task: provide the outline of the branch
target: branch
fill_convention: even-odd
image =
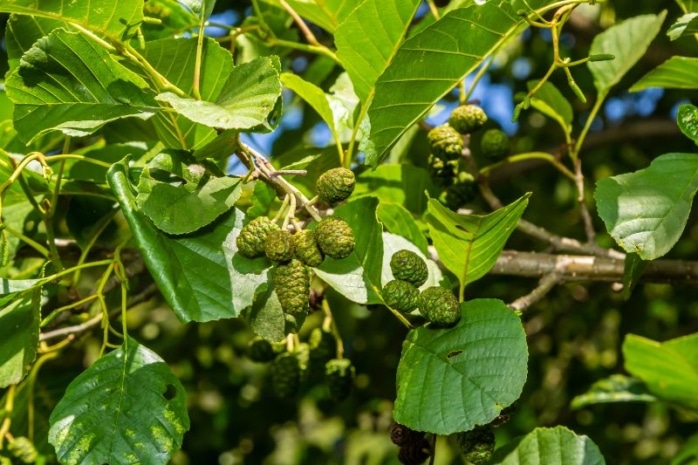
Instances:
[[[496,275],[503,275],[527,277],[543,277],[552,274],[556,274],[560,282],[580,281],[584,280],[613,282],[622,280],[624,269],[624,259],[598,256],[568,255],[559,255],[544,253],[535,253],[504,250],[489,273]],[[649,261],[640,279],[645,282],[680,282],[692,284],[698,284],[698,261],[664,260]]]
[[[524,310],[544,298],[556,285],[560,283],[560,277],[558,273],[552,273],[542,277],[537,287],[533,289],[530,293],[517,299],[510,304],[508,306],[514,310]]]

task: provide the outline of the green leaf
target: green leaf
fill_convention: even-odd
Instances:
[[[496,451],[492,464],[511,465],[605,465],[605,461],[598,448],[594,442],[586,436],[577,434],[561,425],[553,428],[537,428],[521,439]]]
[[[414,214],[421,215],[426,208],[427,198],[425,191],[430,196],[437,197],[441,191],[433,185],[428,172],[424,169],[406,164],[385,164],[378,167],[374,170],[368,170],[364,172],[357,178],[355,190],[352,199],[368,196],[376,197],[383,203],[393,203],[401,205]]]
[[[235,67],[230,74],[219,94],[214,101],[198,100],[180,97],[170,92],[161,93],[157,97],[158,101],[167,103],[173,107],[176,112],[199,124],[220,129],[248,130],[267,123],[267,119],[274,108],[281,94],[278,59],[267,57],[261,57],[248,63]]]
[[[669,153],[655,158],[649,167],[641,170],[600,180],[596,185],[595,198],[599,215],[603,220],[609,233],[624,250],[629,253],[635,252],[644,260],[652,260],[667,254],[678,240],[686,224],[696,190],[698,190],[698,155],[686,153]]]
[[[622,293],[625,300],[628,300],[634,288],[638,282],[642,274],[648,263],[647,261],[641,259],[639,255],[635,253],[627,253],[625,259],[623,277],[623,289]]]
[[[698,395],[695,390],[698,385],[698,333],[674,339],[661,343],[629,333],[625,338],[622,348],[625,364],[625,368],[630,374],[644,382],[651,393],[664,400],[698,411]]]
[[[423,289],[427,287],[439,285],[443,278],[442,273],[438,265],[432,260],[414,244],[402,236],[395,234],[383,232],[382,236],[383,242],[383,249],[382,276],[381,280],[383,285],[394,279],[390,265],[390,261],[393,254],[400,250],[406,249],[415,253],[426,262],[429,274],[427,280],[419,289]]]
[[[666,10],[657,15],[642,15],[633,17],[613,26],[595,37],[590,48],[589,54],[612,54],[616,59],[605,61],[589,61],[587,64],[594,78],[594,83],[601,97],[607,95],[611,88],[621,80],[624,76],[644,54],[652,41],[659,32],[666,15]]]
[[[122,346],[99,359],[70,384],[64,396],[52,412],[50,419],[49,442],[55,447],[58,460],[65,465],[96,465],[107,464],[114,465],[139,463],[145,465],[166,464],[175,451],[181,447],[183,435],[189,428],[184,388],[165,362],[154,352],[129,338]]]
[[[13,13],[55,19],[77,24],[85,28],[119,41],[127,39],[136,33],[136,28],[143,22],[143,0],[121,0],[117,2],[104,2],[92,0],[77,2],[71,2],[64,0],[59,0],[39,3],[35,0],[14,0],[0,2],[0,13]]]
[[[33,291],[21,294],[7,304],[3,302],[3,306],[0,310],[0,388],[19,383],[25,376],[36,357],[36,353],[39,341],[39,331],[41,291],[40,287],[36,287]]]
[[[525,21],[505,2],[490,1],[482,5],[476,5],[451,11],[433,24],[402,44],[390,63],[375,83],[375,95],[368,112],[370,121],[373,152],[367,155],[367,163],[374,166],[386,156],[390,147],[409,127],[423,116],[435,103],[449,92],[456,84],[480,65],[484,59],[517,34]]]
[[[681,38],[681,37],[692,36],[698,33],[698,13],[688,13],[683,15],[674,22],[667,31],[667,35],[672,41]]]
[[[572,409],[579,409],[591,405],[603,403],[634,402],[653,402],[657,399],[648,392],[647,388],[640,380],[623,375],[616,374],[606,378],[595,382],[588,391],[583,394],[574,397],[570,405]]]
[[[556,121],[561,127],[565,133],[570,133],[573,116],[572,108],[569,102],[551,82],[547,81],[540,88],[531,99],[531,105],[537,110]],[[529,92],[537,85],[538,81],[528,81],[527,85]]]
[[[503,302],[493,299],[478,299],[461,303],[462,318],[455,327],[444,329],[434,329],[423,326],[409,332],[403,346],[397,374],[397,397],[393,413],[395,421],[417,431],[424,431],[442,435],[471,430],[475,426],[489,423],[506,407],[513,403],[520,395],[526,379],[528,353],[525,334],[520,320]]]
[[[683,104],[679,106],[677,114],[677,122],[679,127],[683,134],[691,139],[698,144],[698,109],[696,106],[689,104]]]
[[[147,43],[144,56],[151,65],[170,82],[186,93],[192,94],[196,65],[197,39],[168,38]],[[216,138],[217,134],[213,128],[195,123],[173,112],[160,112],[153,119],[161,140],[169,147],[184,149],[199,149]],[[219,45],[214,39],[206,38],[203,43],[200,77],[200,92],[202,99],[209,102],[217,99],[233,69],[233,62],[231,53]]]
[[[399,204],[387,203],[382,203],[378,205],[377,214],[378,218],[382,223],[387,231],[404,237],[416,246],[422,254],[428,255],[428,246],[426,238],[424,234],[413,217],[412,214]]]
[[[376,217],[377,199],[369,197],[346,203],[335,210],[334,215],[345,220],[351,226],[354,233],[356,243],[354,252],[346,258],[339,260],[326,257],[322,264],[314,270],[317,276],[328,284],[349,300],[361,304],[373,304],[382,302],[376,293],[381,287],[381,277],[383,253],[382,228]]]
[[[169,234],[184,234],[193,232],[209,224],[232,207],[241,194],[240,179],[224,176],[216,170],[211,173],[211,166],[195,162],[183,152],[166,152],[159,154],[147,163],[143,170],[136,188],[138,193],[136,203],[141,212],[148,216],[159,229]]]
[[[235,209],[234,222],[222,245],[228,269],[231,288],[235,290],[232,297],[232,316],[236,316],[253,304],[258,293],[264,291],[271,280],[269,273],[271,269],[271,262],[265,257],[250,259],[239,254],[236,239],[242,229],[245,216],[241,211]]]
[[[289,5],[302,17],[321,27],[331,33],[334,33],[338,26],[355,7],[359,3],[354,0],[325,0],[321,1],[311,0],[286,0]],[[274,4],[279,4],[278,0],[265,0]]]
[[[157,229],[149,219],[138,210],[127,171],[128,160],[126,159],[112,165],[108,173],[108,181],[132,230],[133,236],[147,266],[164,297],[180,320],[184,322],[195,321],[203,322],[236,316],[231,310],[232,291],[228,269],[222,246],[234,224],[235,216],[234,212],[225,215],[213,224],[192,235],[174,238],[168,237]]]
[[[331,132],[335,140],[336,145],[341,145],[341,141],[334,123],[334,117],[333,112],[328,101],[328,97],[321,88],[311,83],[292,73],[282,73],[280,77],[281,81],[284,86],[292,91],[311,106],[320,116],[327,125]]]
[[[4,296],[11,295],[28,290],[40,284],[46,280],[40,279],[12,279],[0,278],[0,296]]]
[[[633,85],[629,90],[635,92],[650,88],[657,87],[680,89],[698,89],[698,83],[695,78],[698,73],[698,58],[674,56],[669,59],[649,72]]]
[[[41,39],[23,56],[20,66],[8,76],[6,86],[7,94],[15,105],[14,124],[19,134],[27,141],[52,130],[59,130],[67,135],[79,137],[89,135],[109,122],[128,117],[150,118],[158,108],[148,89],[148,85],[142,78],[119,63],[95,41],[83,35],[64,31],[60,29]]]
[[[509,236],[513,231],[527,205],[529,193],[509,205],[487,215],[460,215],[450,210],[434,199],[429,200],[427,213],[425,217],[436,250],[443,265],[458,278],[461,288],[485,275],[495,263]]]
[[[338,27],[335,36],[335,44],[337,48],[337,56],[350,77],[357,95],[366,104],[371,98],[374,91],[376,81],[392,60],[410,25],[411,20],[421,2],[417,0],[364,0]]]
[[[22,55],[30,49],[37,40],[47,35],[55,29],[59,27],[69,28],[68,24],[62,21],[43,17],[19,15],[11,15],[6,27],[6,45],[10,72],[19,66]]]
[[[271,341],[280,341],[287,335],[285,316],[277,295],[273,290],[263,295],[258,296],[249,312],[246,315],[250,327],[255,334]]]

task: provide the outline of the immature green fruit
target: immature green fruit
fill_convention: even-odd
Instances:
[[[238,248],[238,252],[244,256],[250,258],[255,258],[264,255],[265,251],[264,245],[268,234],[273,231],[277,231],[280,229],[278,225],[274,223],[268,218],[263,216],[254,219],[243,227],[236,239],[236,243]]]
[[[301,371],[298,358],[292,353],[285,352],[276,357],[272,365],[271,371],[272,385],[275,395],[280,398],[289,398],[296,395],[300,386],[300,375]]]
[[[417,254],[407,249],[402,249],[393,254],[390,261],[391,270],[395,279],[406,281],[418,287],[425,283],[428,277],[428,270],[426,262]]]
[[[316,239],[316,235],[314,231],[305,229],[293,235],[294,251],[295,257],[308,266],[312,267],[316,267],[320,265],[324,258],[322,251],[319,248]]]
[[[344,400],[350,394],[355,374],[355,369],[349,359],[331,359],[325,366],[326,382],[328,386],[331,398],[336,401]]]
[[[481,151],[484,156],[493,159],[500,159],[505,157],[509,154],[510,148],[510,143],[509,138],[506,133],[498,129],[489,129],[483,135],[481,141]]]
[[[449,123],[455,130],[461,134],[467,134],[475,131],[483,126],[488,119],[486,114],[483,109],[478,106],[471,104],[467,104],[456,107],[451,114],[449,119]]]
[[[311,360],[322,362],[323,364],[335,356],[337,347],[336,339],[331,332],[325,331],[318,327],[317,327],[312,330],[308,340],[308,342],[310,349],[310,356]]]
[[[463,143],[462,136],[454,128],[447,124],[443,124],[430,130],[427,135],[430,146],[434,155],[446,161],[454,160],[460,157],[463,149]]]
[[[459,303],[451,291],[445,288],[438,286],[433,286],[422,291],[419,297],[419,307],[422,314],[433,324],[437,326],[450,326],[458,322],[461,316]]]
[[[8,444],[7,448],[11,455],[23,463],[30,464],[35,463],[38,457],[38,453],[32,441],[25,437],[22,436],[13,438],[15,440]]]
[[[418,306],[419,298],[419,291],[414,285],[409,282],[395,279],[387,283],[382,290],[382,295],[385,302],[388,306],[400,312],[405,313],[412,311]]]
[[[340,259],[345,258],[351,254],[355,246],[355,241],[352,229],[345,221],[337,217],[329,216],[320,221],[315,230],[317,242],[319,247],[324,254],[335,259]]]
[[[294,255],[294,243],[292,234],[287,230],[280,230],[272,231],[268,233],[264,246],[264,250],[265,254],[270,260],[278,262],[286,262],[292,259]]]
[[[458,161],[454,160],[445,162],[432,154],[430,154],[428,159],[429,167],[429,173],[432,180],[437,187],[445,188],[449,186],[453,183],[454,179],[458,172]]]
[[[333,205],[346,199],[352,194],[355,186],[355,174],[349,169],[341,167],[332,169],[322,174],[318,179],[316,185],[316,192],[321,201],[330,205]]]
[[[263,363],[272,361],[276,357],[277,353],[271,342],[259,336],[255,336],[248,344],[247,353],[248,357],[253,361]]]
[[[454,184],[447,189],[446,194],[446,204],[450,210],[456,211],[464,205],[474,200],[477,194],[477,186],[474,177],[469,173],[465,171],[460,171]]]
[[[485,465],[490,463],[494,451],[495,443],[495,436],[490,426],[481,426],[467,432],[459,433],[456,436],[457,442],[466,460],[474,465]]]
[[[310,279],[308,270],[304,264],[298,260],[293,259],[286,264],[277,265],[272,271],[272,279],[276,292],[287,322],[290,326],[288,329],[292,331],[297,331],[301,326],[307,315],[309,307],[309,293]]]

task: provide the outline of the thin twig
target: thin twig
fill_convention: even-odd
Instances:
[[[279,0],[279,4],[286,10],[296,23],[306,39],[308,43],[314,45],[318,47],[323,47],[312,32],[308,27],[304,20],[292,9],[285,0]]]
[[[592,243],[595,239],[596,233],[593,225],[593,221],[586,202],[584,179],[581,167],[582,163],[580,158],[576,158],[574,163],[575,173],[575,182],[578,193],[577,199],[578,201],[587,239],[587,242]]]
[[[543,276],[536,287],[529,293],[517,299],[508,305],[508,306],[514,310],[520,311],[525,309],[536,303],[542,299],[560,282],[560,277],[556,272]]]

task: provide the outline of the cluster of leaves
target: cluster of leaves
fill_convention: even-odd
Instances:
[[[271,355],[274,386],[292,398],[301,375],[301,327],[288,326],[288,289],[268,258],[240,252],[240,237],[253,218],[269,216],[299,232],[330,215],[353,229],[353,248],[312,265],[312,280],[303,264],[302,308],[322,308],[322,330],[335,338],[337,359],[326,365],[330,388],[346,397],[354,369],[343,356],[343,341],[329,297],[363,307],[386,309],[408,328],[397,367],[394,421],[435,440],[425,447],[420,434],[419,451],[434,450],[437,435],[462,438],[484,463],[604,464],[604,459],[592,440],[562,427],[540,428],[495,450],[492,440],[482,447],[471,438],[495,423],[521,395],[527,377],[528,347],[520,313],[497,298],[466,298],[466,287],[490,273],[516,227],[539,239],[540,231],[522,219],[530,192],[504,206],[491,190],[487,177],[499,167],[537,158],[546,161],[575,186],[588,241],[556,240],[577,251],[625,259],[624,289],[628,296],[650,262],[670,252],[685,229],[698,183],[696,153],[669,153],[656,158],[648,168],[600,180],[594,195],[599,215],[624,254],[596,245],[580,156],[585,138],[609,93],[638,61],[662,28],[666,13],[637,16],[613,26],[594,38],[588,57],[574,62],[560,55],[559,36],[581,1],[456,1],[417,19],[420,0],[311,2],[296,0],[254,0],[252,14],[219,41],[204,34],[215,1],[128,0],[107,5],[18,0],[0,5],[0,12],[11,14],[4,34],[9,59],[2,104],[13,112],[2,124],[0,159],[0,386],[6,388],[0,433],[0,456],[37,460],[35,450],[27,456],[19,417],[29,416],[26,437],[35,438],[33,407],[14,408],[15,400],[31,398],[41,365],[64,354],[94,327],[102,326],[98,359],[72,381],[50,415],[46,437],[34,441],[43,458],[54,454],[60,463],[168,463],[190,426],[183,385],[160,356],[129,335],[128,319],[139,303],[153,295],[150,278],[181,323],[241,319],[263,341],[284,342],[289,351]],[[419,145],[424,117],[457,86],[462,105],[470,99],[462,81],[473,72],[480,77],[495,56],[529,27],[549,30],[555,48],[550,69],[538,80],[532,81],[512,117],[533,108],[557,123],[563,132],[564,157],[538,152],[509,153],[500,131],[480,144],[505,158],[480,168],[470,149],[470,130],[448,145],[471,186],[476,184],[489,213],[477,214],[456,207],[445,205],[428,170],[407,163],[406,152]],[[662,344],[630,334],[623,345],[626,369],[634,378],[616,376],[592,386],[573,406],[622,401],[662,401],[688,411],[698,410],[695,394],[698,339],[692,334]],[[332,142],[325,149],[298,144],[285,154],[260,154],[241,134],[274,132],[286,115],[282,89],[292,91],[328,127]],[[446,325],[427,324],[415,306],[399,310],[383,292],[395,280],[449,294],[457,313]],[[695,89],[695,59],[675,56],[636,83],[631,91],[655,86]],[[549,78],[561,68],[576,96],[587,99],[570,70],[587,63],[596,91],[582,128],[575,128],[573,107]],[[337,167],[357,171],[356,187],[338,196],[315,187],[316,180]],[[677,122],[684,134],[698,143],[698,108],[688,104],[679,108]],[[426,265],[417,278],[390,260],[406,249]],[[668,29],[672,39],[694,34],[696,13],[688,13]],[[315,57],[303,73],[290,72],[294,53]],[[232,156],[246,168],[246,175],[232,176],[224,168]],[[552,287],[544,282],[526,298],[533,301]],[[695,442],[680,457],[696,455]]]

